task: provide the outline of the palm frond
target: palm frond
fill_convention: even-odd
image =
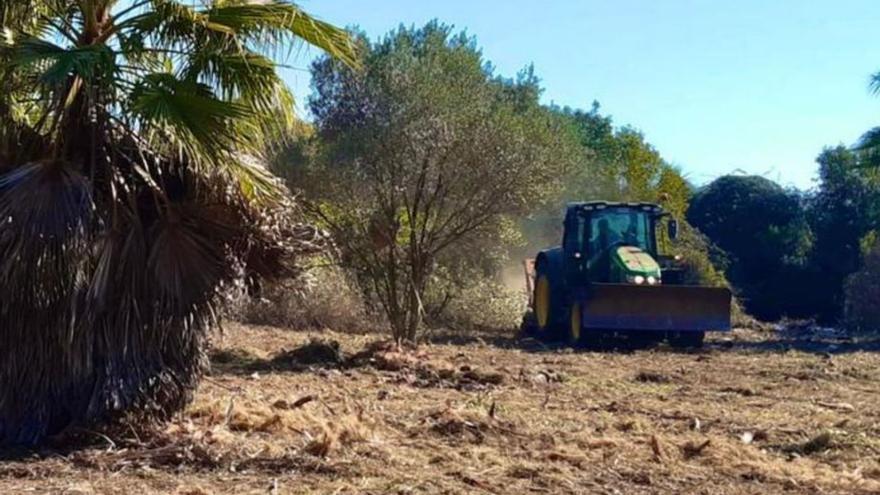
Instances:
[[[234,122],[247,119],[253,115],[246,106],[216,98],[208,86],[190,81],[182,81],[169,74],[158,73],[146,76],[133,91],[131,109],[142,121],[145,133],[152,134],[151,142],[160,150],[164,143],[179,147],[187,157],[197,162],[219,164],[221,159],[234,151],[242,141],[235,131]]]
[[[876,95],[880,93],[880,71],[870,76],[869,83],[869,88],[872,93]]]
[[[0,390],[0,443],[29,443],[47,434],[52,420],[51,404],[62,399],[57,393],[66,389],[66,383],[77,378],[78,370],[61,364],[73,363],[71,353],[78,354],[81,349],[70,345],[76,338],[69,323],[75,318],[74,302],[82,280],[94,221],[91,190],[85,178],[64,164],[34,163],[16,169],[0,177],[0,215],[4,219],[0,235],[0,320],[0,347],[3,351],[0,375],[3,385]]]
[[[66,49],[47,41],[35,38],[27,38],[16,43],[12,56],[12,62],[26,69],[37,69],[39,81],[50,86],[56,86],[67,82],[71,76],[77,76],[87,80],[92,80],[100,76],[111,76],[116,70],[113,53],[109,47],[102,45],[93,45]]]
[[[867,168],[876,168],[880,167],[880,127],[876,127],[863,134],[854,149],[859,152],[860,166]]]
[[[234,4],[228,3],[208,9],[206,13],[211,21],[228,27],[241,36],[252,41],[271,47],[288,40],[287,36],[292,35],[323,50],[333,57],[352,67],[356,67],[360,64],[356,47],[347,32],[309,15],[294,3],[277,1],[259,2],[253,1]]]
[[[225,205],[208,206],[184,203],[171,206],[153,228],[150,236],[154,239],[148,260],[149,269],[160,298],[170,305],[174,314],[188,315],[192,308],[211,300],[223,281],[232,279],[235,275],[232,264],[228,258],[226,250],[240,230],[234,222],[235,218]]]
[[[274,115],[278,109],[287,109],[290,116],[285,116],[284,121],[292,120],[292,101],[279,101],[279,94],[290,95],[284,83],[276,71],[274,61],[264,56],[244,49],[226,50],[203,50],[193,55],[180,70],[180,79],[201,82],[215,89],[221,98],[228,101],[235,101],[252,107],[256,115]]]
[[[239,191],[245,199],[263,205],[280,200],[285,193],[280,181],[256,157],[248,155],[239,155],[227,162],[226,170],[238,187]]]

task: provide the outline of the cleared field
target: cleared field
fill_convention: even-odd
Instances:
[[[31,453],[9,453],[0,466],[0,493],[175,493],[179,494],[286,493],[669,493],[880,493],[880,345],[808,340],[802,336],[740,331],[711,339],[705,351],[687,353],[663,348],[622,352],[593,352],[546,348],[534,342],[487,336],[482,339],[450,339],[412,351],[371,344],[373,338],[327,332],[316,336],[287,330],[232,325],[217,343],[211,376],[202,384],[192,405],[159,434],[81,432],[90,445]],[[340,349],[325,345],[308,345],[312,337],[340,342]]]

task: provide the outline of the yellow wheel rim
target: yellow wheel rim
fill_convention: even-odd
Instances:
[[[581,317],[581,311],[579,303],[574,303],[571,308],[570,322],[570,326],[569,335],[571,342],[576,342],[580,340],[581,332],[581,326],[582,322]]]
[[[550,288],[549,281],[546,276],[540,276],[536,282],[534,299],[535,311],[536,316],[539,329],[543,330],[547,328],[550,314]]]

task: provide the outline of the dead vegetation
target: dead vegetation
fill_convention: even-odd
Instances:
[[[51,451],[8,453],[0,468],[0,492],[233,494],[244,493],[710,493],[877,493],[880,489],[880,386],[880,354],[842,345],[830,351],[777,339],[770,334],[743,331],[711,341],[706,351],[682,354],[664,348],[629,352],[583,352],[528,345],[504,348],[483,343],[428,345],[415,349],[371,341],[369,337],[327,333],[317,336],[271,328],[232,327],[215,347],[213,371],[188,409],[161,431],[78,432],[76,448],[65,438]]]

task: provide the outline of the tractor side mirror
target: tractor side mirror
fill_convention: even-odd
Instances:
[[[673,241],[677,239],[678,235],[678,222],[674,219],[670,219],[667,226],[668,234],[669,239]]]

